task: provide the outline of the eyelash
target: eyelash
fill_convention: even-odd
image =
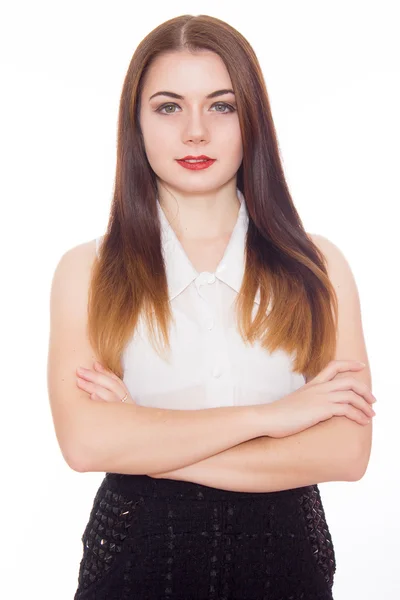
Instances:
[[[226,112],[217,111],[215,112],[220,112],[220,114],[229,114],[235,112],[235,108],[229,104],[222,102],[218,102],[213,104],[213,106],[220,105],[221,105],[230,109]],[[171,113],[162,113],[161,110],[166,107],[169,106],[179,106],[175,103],[166,103],[168,104],[164,104],[154,111],[164,115],[169,114],[175,114],[176,111],[175,111]]]

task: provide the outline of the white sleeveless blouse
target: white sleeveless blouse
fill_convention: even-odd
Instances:
[[[241,204],[236,224],[223,257],[214,273],[206,272],[198,273],[191,263],[157,200],[162,236],[162,244],[168,283],[170,304],[175,320],[170,329],[171,352],[167,360],[157,354],[150,344],[142,317],[123,354],[124,382],[136,403],[144,406],[174,409],[201,409],[217,407],[259,404],[272,402],[306,384],[304,376],[292,371],[293,357],[280,349],[272,353],[263,349],[258,341],[252,345],[245,345],[236,328],[233,303],[240,289],[244,271],[245,249],[245,238],[249,219],[244,196],[237,187],[237,195]],[[259,297],[258,291],[254,303],[253,315],[256,313]],[[96,239],[97,253],[102,240],[102,236]]]

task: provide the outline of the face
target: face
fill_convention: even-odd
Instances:
[[[234,92],[222,93],[221,90],[232,90],[232,83],[227,70],[221,58],[211,51],[202,51],[194,53],[180,52],[166,53],[157,57],[146,74],[141,97],[140,120],[146,153],[150,164],[158,179],[158,185],[162,182],[167,188],[175,190],[182,194],[189,193],[206,193],[218,188],[235,178],[243,158],[241,135]],[[185,168],[177,160],[189,156],[205,155],[214,160],[208,168],[196,170]],[[172,95],[164,94],[158,95],[158,92],[168,92]],[[220,92],[212,97],[206,97],[215,92]]]

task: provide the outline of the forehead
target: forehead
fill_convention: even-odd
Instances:
[[[150,94],[162,89],[179,93],[184,96],[197,93],[206,94],[223,87],[232,87],[231,79],[225,65],[220,56],[211,51],[203,50],[195,53],[184,51],[163,53],[154,60],[146,74],[143,87],[143,91]]]

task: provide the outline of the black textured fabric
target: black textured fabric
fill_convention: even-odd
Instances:
[[[83,554],[79,568],[78,587],[73,600],[332,600],[332,586],[336,566],[333,546],[317,485],[270,493],[251,493],[227,491],[188,482],[152,478],[145,475],[124,475],[107,473],[97,492],[86,528],[82,536]]]

